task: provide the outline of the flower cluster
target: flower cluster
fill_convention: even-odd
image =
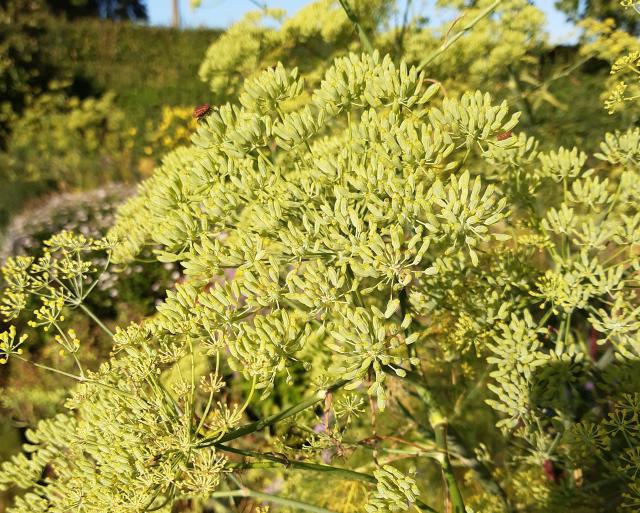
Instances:
[[[310,94],[297,71],[277,66],[247,80],[238,101],[215,107],[199,120],[192,146],[176,149],[120,210],[107,243],[63,232],[49,240],[43,258],[20,257],[8,260],[2,312],[10,318],[30,308],[36,327],[58,329],[57,342],[75,357],[77,334],[59,327],[65,308],[79,308],[98,280],[86,254],[104,250],[121,266],[131,265],[151,245],[158,261],[181,265],[185,275],[150,318],[115,331],[111,358],[94,371],[82,372],[67,404],[71,411],[44,422],[29,435],[31,457],[17,456],[1,468],[0,485],[25,488],[10,511],[171,511],[179,500],[216,501],[241,495],[318,512],[317,506],[251,489],[237,471],[282,468],[281,479],[298,470],[364,482],[371,492],[359,507],[370,513],[433,508],[420,500],[419,473],[407,475],[396,458],[413,458],[425,473],[432,463],[447,483],[443,493],[456,513],[465,511],[464,496],[473,489],[476,503],[491,502],[492,511],[512,511],[516,501],[530,511],[552,511],[564,490],[572,490],[562,507],[589,504],[590,495],[609,486],[630,505],[637,501],[637,398],[622,388],[637,386],[639,277],[638,131],[608,135],[594,159],[576,147],[539,152],[537,139],[512,133],[520,117],[479,91],[443,98],[423,70],[375,53],[337,57]],[[583,457],[573,442],[584,432],[592,434],[606,466]],[[487,431],[495,436],[497,473],[486,464],[489,449],[478,438]],[[12,331],[2,335],[3,355],[14,356],[22,340]],[[538,497],[520,491],[529,476],[537,476]],[[478,430],[455,429],[457,422],[478,423]],[[285,486],[275,478],[268,486],[276,491]],[[266,486],[261,474],[247,480]],[[475,485],[462,488],[460,474]]]

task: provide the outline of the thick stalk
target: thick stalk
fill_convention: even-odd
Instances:
[[[416,389],[419,396],[427,406],[428,410],[428,420],[434,432],[435,436],[436,453],[434,457],[440,465],[445,479],[450,500],[453,506],[453,513],[465,513],[464,501],[453,472],[453,468],[450,462],[447,444],[447,420],[419,375],[412,366],[410,373],[411,376],[416,378]],[[408,308],[407,298],[400,295],[401,311],[403,318]],[[411,332],[411,325],[406,331]]]
[[[454,466],[460,466],[468,468],[474,473],[480,484],[488,493],[496,495],[500,498],[507,513],[514,513],[517,511],[510,501],[505,491],[494,478],[489,468],[477,458],[473,451],[455,429],[453,425],[448,424],[447,435],[447,446],[449,454],[453,461]],[[430,441],[435,441],[435,435],[432,429],[420,423],[413,415],[404,404],[398,401],[400,407],[407,417],[413,420],[417,425],[418,432],[424,436]]]
[[[448,447],[454,446],[457,451],[461,460],[476,476],[485,490],[500,497],[505,509],[509,513],[513,513],[517,510],[511,503],[505,491],[494,478],[489,468],[482,463],[469,448],[465,445],[460,436],[450,423],[447,432]]]
[[[495,479],[488,468],[480,461],[475,456],[473,452],[467,445],[454,427],[447,423],[445,432],[447,448],[453,446],[462,464],[472,470],[479,480],[481,485],[489,492],[499,496],[503,504],[506,511],[510,513],[515,513],[516,509],[511,503],[506,493]],[[435,411],[439,412],[442,411],[432,395],[426,387],[423,378],[418,374],[411,371],[406,371],[407,375],[403,378],[415,385],[418,392],[423,400],[430,409],[435,407]],[[403,404],[400,405],[407,415],[412,416]],[[395,372],[390,369],[386,371],[395,376]],[[428,430],[419,425],[419,429],[423,428],[426,432]],[[435,429],[431,426],[433,431],[435,436]]]
[[[450,462],[447,445],[447,419],[436,404],[430,392],[423,386],[417,386],[416,390],[419,396],[428,408],[428,420],[435,434],[435,440],[436,446],[439,452],[437,459],[440,464],[453,508],[453,513],[465,513],[464,501]]]

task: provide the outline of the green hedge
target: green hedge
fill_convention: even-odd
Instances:
[[[80,94],[94,94],[107,90],[116,91],[118,106],[123,109],[131,125],[142,127],[147,118],[156,118],[162,105],[193,105],[206,102],[211,96],[207,86],[197,79],[198,68],[208,47],[223,31],[208,29],[179,30],[172,28],[147,26],[87,19],[70,22],[59,20],[52,21],[45,42],[51,53],[52,61],[68,66],[76,79],[75,87]]]

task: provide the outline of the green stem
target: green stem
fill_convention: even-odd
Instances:
[[[567,346],[568,348],[570,333],[571,335],[571,323],[572,311],[569,311],[566,317],[565,330],[563,336],[563,341],[566,349]]]
[[[446,441],[446,430],[447,424],[446,419],[442,419],[440,423],[434,424],[436,444],[442,452],[441,465],[442,471],[446,481],[450,499],[453,505],[453,513],[465,513],[464,501],[456,479],[448,455]]]
[[[80,373],[80,377],[84,378],[85,374],[81,363],[78,358],[72,345],[64,331],[60,327],[55,320],[53,324],[58,332],[62,340],[61,346],[68,352],[71,354],[78,368]]]
[[[377,482],[374,476],[345,469],[323,465],[300,462],[289,462],[288,467],[314,471],[327,472],[337,477],[341,476],[345,479],[352,480],[356,480],[376,484]],[[283,464],[283,459],[275,457],[269,461],[260,461],[248,463],[244,462],[240,463],[233,463],[228,465],[229,468],[241,470],[250,469],[272,468],[277,467]],[[416,500],[415,504],[419,509],[431,513],[438,513],[438,512],[420,500]],[[229,452],[239,452],[234,449]],[[263,453],[262,456],[268,456]]]
[[[78,303],[79,308],[85,312],[107,335],[112,338],[114,335],[102,322],[87,306],[82,303]]]
[[[406,374],[404,378],[397,378],[407,380],[416,386],[416,390],[429,410],[429,420],[435,436],[436,445],[441,451],[445,447],[444,455],[449,460],[448,443],[452,443],[455,447],[463,464],[472,470],[486,490],[498,496],[502,502],[507,512],[512,513],[516,512],[516,508],[511,503],[506,493],[492,475],[489,469],[477,459],[454,428],[445,423],[443,433],[438,434],[433,424],[442,419],[446,419],[435,399],[424,383],[424,378],[414,371],[405,370]],[[456,495],[460,501],[458,506],[462,505],[462,512],[464,512],[464,505],[460,491],[452,471],[450,460],[448,462],[449,471],[447,483],[450,493]],[[407,416],[413,418],[408,409],[400,403],[401,407]],[[385,369],[390,375],[397,376],[391,369]],[[445,480],[448,475],[445,471]],[[440,438],[438,446],[438,435]]]
[[[202,439],[197,447],[207,447],[217,443],[221,443],[236,439],[263,429],[292,416],[324,400],[328,393],[339,389],[351,381],[344,379],[333,384],[326,389],[320,391],[314,395],[278,413],[266,418],[247,424],[229,432],[222,436],[216,436]]]
[[[339,0],[340,3],[348,18],[354,26],[354,28],[363,46],[367,53],[372,54],[374,53],[374,48],[370,41],[359,22],[357,16],[350,6],[347,0]]]
[[[365,481],[373,484],[377,483],[376,478],[371,475],[328,465],[297,461],[292,461],[283,456],[248,450],[238,449],[215,443],[214,447],[220,450],[249,457],[261,458],[268,461],[283,465],[288,468],[293,468],[297,469],[328,473],[349,480]],[[241,468],[251,468],[252,463],[241,463]],[[255,462],[259,464],[265,462]]]
[[[106,272],[110,264],[111,258],[111,251],[107,252],[107,257],[105,265],[100,274],[96,278],[93,283],[84,293],[80,298],[83,302],[94,289],[98,285],[100,281],[100,277]]]
[[[504,510],[508,513],[515,513],[517,510],[511,503],[506,493],[500,485],[494,478],[489,468],[477,458],[473,451],[464,441],[451,424],[449,424],[447,432],[447,445],[449,456],[453,455],[458,466],[463,466],[469,468],[480,482],[480,485],[489,493],[498,496],[504,505]],[[416,423],[419,433],[426,437],[430,441],[435,441],[435,436],[434,432],[419,422],[404,404],[398,400],[398,403],[401,409],[407,417]],[[435,459],[434,455],[429,456]]]
[[[459,455],[460,460],[474,473],[482,486],[487,491],[500,497],[505,509],[508,513],[514,513],[518,510],[511,502],[505,491],[495,479],[488,468],[473,453],[453,426],[448,425],[447,442],[455,447]],[[413,372],[407,372],[406,379],[418,387],[418,390],[423,390],[428,396],[429,400],[428,404],[439,409],[434,398],[426,387],[424,381],[420,375]]]
[[[41,369],[55,373],[75,380],[81,382],[86,382],[91,381],[81,376],[75,375],[49,366],[37,363],[15,354],[11,354],[22,361],[30,364]]]
[[[606,266],[612,261],[629,249],[628,247],[624,247],[620,248],[608,258],[602,262],[601,263],[602,266]]]
[[[360,307],[364,307],[364,302],[360,292],[357,287],[354,287],[355,275],[350,265],[348,265],[346,271],[347,276],[349,280],[350,291],[354,293],[356,304]]]
[[[249,497],[280,505],[311,512],[314,513],[336,513],[324,508],[299,501],[251,490],[246,488],[243,488],[238,490],[214,492],[210,496],[210,498]]]
[[[83,368],[80,361],[75,353],[71,353],[74,360],[79,370],[80,374],[80,375],[84,380],[85,374]]]
[[[263,457],[269,461],[245,462],[227,465],[231,468],[240,470],[266,468],[273,468],[284,464],[286,468],[291,468],[328,473],[336,477],[342,477],[343,479],[361,481],[373,484],[377,484],[376,478],[370,475],[346,469],[325,465],[294,461],[290,461],[283,457],[251,451],[240,450],[216,444],[216,448],[221,450],[243,455],[250,456]],[[415,505],[422,510],[432,513],[438,513],[434,509],[417,499]]]
[[[517,93],[527,117],[530,125],[535,125],[536,121],[531,103],[525,93],[524,85],[522,81],[513,67],[509,65],[507,68],[515,86]]]
[[[325,394],[317,394],[321,398],[313,397],[305,400],[277,415],[247,425],[237,429],[218,439],[207,439],[200,443],[198,448],[213,446],[220,450],[250,457],[263,458],[268,461],[261,461],[249,463],[245,462],[230,465],[234,468],[242,469],[255,468],[270,468],[277,465],[284,465],[285,467],[327,473],[345,479],[356,480],[376,484],[377,480],[374,476],[350,470],[328,465],[305,462],[291,461],[285,457],[272,454],[267,454],[249,450],[238,449],[223,445],[222,442],[234,439],[249,433],[254,432],[305,409],[323,400],[326,393],[339,389],[346,384],[349,380],[342,380],[328,388]],[[431,513],[438,513],[434,509],[417,499],[415,505],[422,510]]]
[[[465,513],[464,501],[450,462],[447,446],[447,427],[448,423],[446,417],[435,402],[431,394],[425,386],[417,386],[416,390],[419,396],[428,408],[428,420],[431,426],[434,431],[436,446],[440,453],[438,460],[440,464],[447,487],[450,499],[453,506],[453,513]]]
[[[409,301],[406,288],[402,288],[398,296],[400,303],[400,315],[403,322],[407,313],[409,313],[410,307]],[[416,344],[412,344],[407,347],[407,353],[410,359],[418,356],[417,351]],[[410,363],[410,367],[413,372],[417,369],[414,363]],[[408,328],[407,333],[409,335],[413,333]]]
[[[402,25],[397,38],[396,39],[396,53],[399,59],[402,59],[404,52],[404,42],[405,36],[408,26],[410,9],[411,9],[412,0],[407,0],[403,17]]]
[[[453,472],[453,468],[450,462],[447,440],[447,429],[448,423],[430,392],[425,385],[424,381],[412,366],[411,370],[406,377],[417,385],[418,393],[429,408],[429,421],[434,432],[437,452],[435,458],[441,465],[447,484],[452,502],[454,506],[454,513],[465,513],[464,502]],[[514,511],[509,502],[505,492],[493,479],[488,469],[474,457],[467,459],[469,466],[480,479],[483,485],[493,493],[498,494],[506,508],[510,512]],[[406,310],[403,300],[403,292],[406,297],[406,292],[404,288],[400,294],[401,313],[404,318]],[[459,450],[466,455],[472,453],[465,446],[455,440]],[[411,325],[406,330],[411,333]]]
[[[465,34],[469,31],[481,20],[492,12],[503,0],[496,0],[482,11],[463,28],[451,38],[445,41],[438,50],[437,50],[421,62],[418,67],[418,71],[421,70],[443,53]]]
[[[18,355],[11,354],[22,361],[44,370],[48,371],[73,379],[81,383],[88,383],[104,387],[126,396],[133,398],[136,398],[133,394],[123,391],[114,386],[83,376],[73,374],[45,365],[34,362]]]
[[[622,188],[622,180],[620,180],[608,208],[599,224],[602,225],[606,221],[613,210],[617,202],[621,192]]]
[[[573,64],[551,76],[550,78],[539,84],[528,91],[521,94],[524,96],[528,96],[540,89],[549,86],[553,82],[570,75],[574,71],[591,59],[596,57],[596,53],[590,53],[590,54],[579,60]],[[514,95],[506,99],[510,104],[520,99],[520,95]]]
[[[543,327],[545,323],[546,323],[553,313],[553,309],[549,309],[540,320],[537,326],[537,328],[539,328]]]

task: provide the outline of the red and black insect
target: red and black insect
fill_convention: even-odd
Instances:
[[[503,133],[497,135],[496,139],[499,141],[502,141],[507,139],[511,137],[512,136],[512,132],[511,131],[507,131]]]
[[[560,467],[557,463],[549,459],[545,459],[543,463],[543,470],[546,477],[552,482],[557,484],[559,481],[565,477],[564,469]]]
[[[194,109],[193,116],[198,121],[202,119],[208,115],[211,111],[212,109],[210,104],[206,103],[205,103],[198,106]]]

